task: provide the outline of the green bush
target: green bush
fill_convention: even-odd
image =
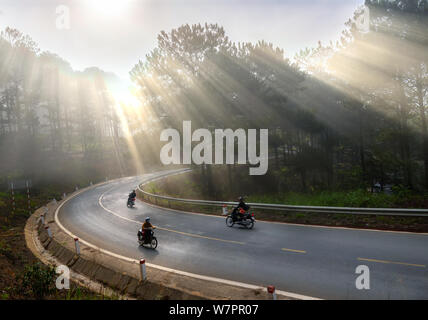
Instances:
[[[1,293],[0,296],[0,300],[8,300],[10,297],[11,296],[7,293]]]
[[[0,241],[0,255],[4,255],[6,257],[11,260],[14,260],[15,257],[10,246],[4,241]]]
[[[55,291],[55,286],[54,286],[56,275],[55,269],[51,266],[45,267],[38,262],[31,265],[27,265],[21,277],[22,281],[22,285],[21,289],[23,294],[27,295],[31,294],[34,298],[38,299],[42,299],[51,294]]]

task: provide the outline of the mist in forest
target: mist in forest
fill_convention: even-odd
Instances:
[[[9,181],[30,179],[35,188],[53,187],[64,188],[121,176],[140,174],[161,166],[159,155],[162,145],[159,140],[160,132],[167,127],[181,130],[183,121],[191,120],[194,128],[265,128],[269,129],[269,172],[260,182],[275,193],[288,191],[311,192],[315,190],[351,190],[375,185],[399,187],[418,194],[428,189],[428,134],[427,130],[428,74],[428,6],[426,1],[367,1],[364,7],[357,7],[353,16],[344,18],[343,31],[335,42],[321,42],[313,48],[303,48],[294,57],[287,57],[283,48],[262,39],[256,42],[232,41],[223,25],[211,23],[188,24],[184,21],[171,30],[160,31],[151,51],[130,66],[128,84],[112,73],[93,66],[77,72],[64,58],[42,49],[29,35],[8,27],[2,30],[0,40],[0,190],[7,190]],[[210,165],[199,166],[204,182],[212,180]],[[361,18],[369,11],[369,30],[362,28]],[[232,183],[234,166],[230,166],[230,176],[224,179],[224,183]]]

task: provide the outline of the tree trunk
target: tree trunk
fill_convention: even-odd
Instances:
[[[425,106],[424,105],[423,86],[421,77],[418,77],[416,85],[418,98],[418,104],[421,121],[422,136],[423,142],[422,148],[422,152],[424,164],[424,183],[426,188],[428,188],[428,137],[427,126]]]
[[[365,149],[364,135],[363,130],[364,132],[363,123],[363,112],[361,108],[360,107],[358,112],[359,122],[359,151],[361,168],[362,170],[361,181],[363,185],[365,184],[367,176],[366,175],[366,168],[365,153],[364,149]]]

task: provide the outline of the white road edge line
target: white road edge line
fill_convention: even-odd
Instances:
[[[264,289],[263,287],[235,281],[192,273],[187,272],[175,269],[165,267],[149,263],[146,263],[147,266],[161,270],[198,279],[210,281],[250,289],[256,290],[260,289]],[[73,238],[76,236],[64,227],[59,221],[58,216],[59,211],[65,203],[84,192],[85,192],[100,185],[95,185],[90,187],[83,189],[63,201],[58,207],[55,212],[55,220],[56,224],[60,227],[60,229]],[[79,241],[90,247],[108,255],[133,263],[139,264],[139,260],[138,260],[123,256],[96,246],[84,240],[79,238]],[[276,290],[277,294],[297,299],[306,300],[323,300],[319,298],[288,292],[280,290]]]

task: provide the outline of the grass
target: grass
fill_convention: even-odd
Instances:
[[[255,195],[248,198],[248,202],[272,203],[294,205],[319,206],[356,207],[390,208],[402,203],[404,199],[396,195],[390,195],[382,193],[370,193],[364,190],[354,190],[347,192],[323,192],[307,194],[297,193],[287,193],[275,195]]]

